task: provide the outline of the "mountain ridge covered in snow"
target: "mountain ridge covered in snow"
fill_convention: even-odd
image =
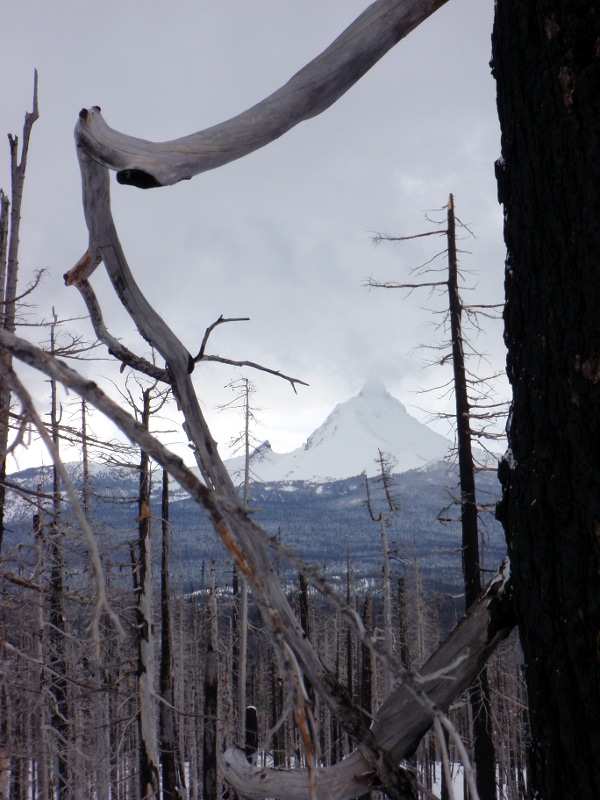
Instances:
[[[323,423],[308,438],[304,445],[288,453],[275,453],[268,442],[264,442],[252,453],[250,461],[251,480],[267,482],[297,480],[320,482],[345,479],[360,474],[366,470],[369,477],[378,473],[377,457],[380,449],[388,459],[391,473],[402,473],[442,459],[448,455],[453,443],[410,415],[403,404],[391,395],[381,381],[368,381],[357,395],[336,406]],[[239,456],[224,462],[235,480],[243,476],[244,458]]]

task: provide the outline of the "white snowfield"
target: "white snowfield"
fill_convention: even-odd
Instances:
[[[385,387],[379,380],[366,383],[358,395],[336,406],[322,425],[313,432],[303,446],[289,453],[275,453],[267,441],[259,446],[251,456],[251,479],[267,482],[297,480],[320,482],[339,480],[359,475],[365,470],[370,477],[379,473],[377,462],[379,448],[390,461],[391,472],[398,473],[421,467],[430,462],[445,458],[454,444],[450,440],[435,432],[409,414],[403,404],[387,392]],[[243,457],[236,457],[225,462],[235,480],[243,474]]]

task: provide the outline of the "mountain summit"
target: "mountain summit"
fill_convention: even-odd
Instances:
[[[447,455],[452,443],[410,415],[402,403],[388,393],[384,385],[378,381],[368,381],[356,396],[336,406],[321,426],[312,433],[303,446],[289,453],[281,454],[275,453],[268,442],[261,444],[251,456],[251,470],[253,479],[267,482],[276,481],[303,480],[321,482],[343,479],[361,474],[365,469],[370,476],[378,473],[376,461],[379,449],[388,457],[392,472],[399,473],[442,459]],[[233,476],[238,477],[243,469],[243,457],[227,460],[226,465]]]

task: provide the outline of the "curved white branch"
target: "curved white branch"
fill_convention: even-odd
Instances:
[[[418,698],[406,683],[400,685],[383,703],[376,715],[372,730],[377,746],[389,754],[393,763],[398,763],[412,754],[421,738],[436,720],[446,727],[446,719],[441,712],[470,685],[500,641],[509,633],[515,622],[511,608],[510,585],[503,580],[506,570],[504,563],[487,590],[421,669],[415,680],[423,686],[430,708]],[[222,758],[223,776],[248,799],[257,800],[268,797],[284,797],[288,800],[310,800],[307,771],[299,769],[256,768],[248,763],[242,751],[228,749]],[[338,764],[318,770],[317,800],[349,800],[378,785],[377,780],[360,746]],[[456,740],[456,731],[450,729],[451,736]]]
[[[362,13],[329,47],[299,71],[282,87],[254,106],[229,120],[188,136],[167,142],[155,143],[133,137],[110,128],[103,118],[98,107],[82,110],[76,128],[76,139],[96,161],[118,172],[118,181],[146,188],[170,185],[230,162],[264,146],[282,135],[300,122],[317,115],[328,108],[350,88],[398,42],[448,0],[377,0]]]

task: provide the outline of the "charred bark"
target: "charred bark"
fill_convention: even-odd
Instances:
[[[505,337],[508,349],[508,374],[514,391],[508,453],[500,468],[504,496],[498,513],[504,524],[513,570],[516,603],[526,667],[533,744],[530,769],[533,787],[541,798],[577,797],[586,800],[597,797],[600,780],[599,648],[600,612],[600,339],[600,65],[600,14],[593,0],[534,0],[526,4],[513,0],[497,0],[493,44],[493,61],[502,134],[502,158],[497,164],[499,198],[505,208],[506,274]]]
[[[69,796],[70,780],[69,757],[67,744],[69,740],[69,720],[66,654],[66,624],[64,610],[64,564],[62,541],[63,533],[61,516],[62,510],[61,485],[57,467],[55,463],[53,467],[52,502],[52,517],[50,527],[50,571],[48,591],[49,623],[49,664],[51,668],[50,691],[52,698],[52,708],[50,716],[50,723],[55,735],[56,771],[56,793],[59,800],[66,800]],[[51,396],[50,423],[52,440],[57,452],[60,446],[60,418],[62,413],[59,407],[56,381],[50,380]],[[50,353],[55,351],[56,316],[50,330]]]
[[[447,218],[448,264],[448,292],[456,419],[456,430],[460,487],[461,533],[462,566],[467,610],[476,602],[482,587],[479,542],[478,511],[475,481],[475,469],[472,449],[471,430],[471,413],[462,328],[462,314],[463,308],[458,281],[459,274],[456,241],[456,221],[453,194],[449,197]],[[476,769],[477,787],[481,800],[496,800],[495,754],[492,733],[491,713],[487,673],[485,667],[469,691],[469,701],[471,706],[474,760]]]

